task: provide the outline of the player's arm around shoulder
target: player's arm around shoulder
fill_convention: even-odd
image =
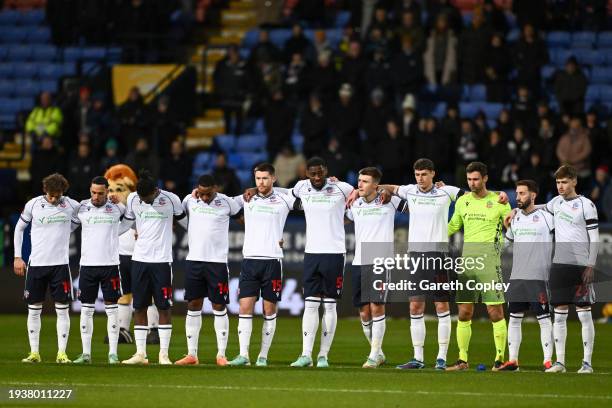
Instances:
[[[462,228],[463,224],[463,219],[462,212],[464,205],[465,200],[464,196],[462,196],[457,199],[452,217],[448,224],[448,235],[450,236],[456,233]]]

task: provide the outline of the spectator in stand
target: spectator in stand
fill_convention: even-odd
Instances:
[[[314,93],[310,95],[308,107],[303,114],[300,123],[300,132],[303,136],[304,140],[303,150],[305,157],[310,157],[322,154],[328,141],[329,135],[329,122],[327,114],[324,112],[321,100],[317,94]]]
[[[504,35],[508,32],[508,22],[504,13],[495,3],[494,0],[485,0],[482,7],[483,14],[486,22],[487,27],[492,31],[498,32]]]
[[[369,63],[366,73],[366,90],[371,93],[374,89],[379,88],[391,95],[393,94],[391,65],[383,49],[375,49],[372,59]]]
[[[587,130],[583,128],[581,119],[577,116],[573,116],[570,120],[569,128],[568,132],[561,137],[557,146],[556,153],[560,164],[567,164],[572,166],[577,170],[578,176],[578,189],[583,192],[590,184],[589,180],[591,175],[590,160],[590,155],[592,151],[592,147]]]
[[[39,98],[39,105],[34,108],[28,116],[26,123],[25,129],[28,135],[32,136],[32,140],[37,145],[39,144],[43,136],[47,135],[57,141],[61,135],[62,129],[63,115],[60,109],[52,104],[51,94],[48,92],[42,92]]]
[[[512,106],[511,116],[516,125],[523,127],[528,136],[536,133],[537,119],[536,106],[528,87],[524,85],[519,85],[517,92],[517,97]]]
[[[564,70],[560,70],[555,74],[554,85],[554,92],[562,113],[579,114],[583,113],[584,102],[588,84],[588,80],[580,68],[575,57],[571,56],[566,62]]]
[[[548,117],[541,118],[537,136],[534,140],[534,151],[538,152],[540,156],[540,165],[549,172],[552,171],[558,167],[558,161],[556,155],[556,147],[557,141],[554,127],[551,121]]]
[[[340,144],[336,138],[332,137],[329,141],[326,149],[321,156],[327,164],[329,174],[335,176],[341,180],[346,180],[348,172],[354,170],[356,162],[356,158],[349,149],[343,148],[345,145]]]
[[[601,165],[597,167],[595,172],[595,176],[588,196],[595,205],[599,214],[605,214],[604,203],[604,194],[610,186],[609,169],[608,165]],[[606,221],[605,217],[602,221]]]
[[[407,147],[405,143],[401,138],[400,128],[394,120],[389,120],[386,125],[386,136],[378,143],[376,151],[377,162],[383,169],[385,180],[390,183],[397,184],[403,184],[407,174],[406,170],[408,167],[407,163],[410,159],[409,158]]]
[[[534,149],[531,153],[528,165],[522,167],[519,172],[521,179],[528,179],[536,181],[536,182],[539,187],[538,202],[543,203],[549,201],[548,196],[551,192],[554,186],[554,182],[551,176],[551,170],[543,166],[541,157],[539,152]],[[554,191],[556,191],[555,187]]]
[[[227,160],[224,153],[219,153],[216,158],[215,165],[213,169],[212,174],[217,183],[220,192],[229,196],[236,196],[242,192],[240,181],[238,178],[234,169],[227,166]]]
[[[291,137],[295,124],[296,115],[295,111],[291,105],[287,103],[282,91],[278,90],[272,96],[271,101],[267,104],[264,115],[264,126],[267,136],[267,151],[270,157],[274,158],[283,146],[291,143]]]
[[[297,177],[300,166],[304,165],[306,161],[304,157],[301,153],[296,153],[290,143],[289,143],[282,146],[273,163],[276,171],[277,183],[280,187],[287,188],[292,186],[290,183]]]
[[[189,182],[192,171],[193,162],[191,157],[185,152],[184,145],[181,140],[176,139],[171,143],[169,155],[162,163],[163,172],[161,174],[161,179],[165,190],[172,192],[182,197],[189,192],[190,182]]]
[[[135,147],[138,137],[145,131],[146,115],[146,109],[143,97],[138,87],[134,86],[129,90],[128,98],[119,108],[118,114],[121,126],[121,136],[124,140],[122,140],[125,150],[130,151]]]
[[[227,56],[217,63],[213,75],[214,89],[224,113],[226,132],[238,135],[242,134],[244,107],[249,91],[249,81],[246,63],[240,56],[236,45],[233,45],[228,48]]]
[[[540,83],[540,73],[541,69],[549,60],[548,52],[545,43],[538,37],[532,24],[526,24],[523,28],[521,37],[515,47],[514,52],[514,65],[517,70],[517,82],[525,85],[535,93],[539,95]]]
[[[465,166],[471,162],[479,160],[479,150],[481,141],[478,133],[474,131],[472,122],[468,119],[463,119],[461,122],[461,131],[457,145],[457,151],[456,149],[457,158],[455,174],[455,182],[465,186],[466,175],[465,177]]]
[[[314,49],[313,55],[311,59],[314,61],[316,61],[318,55],[319,55],[323,52],[333,53],[333,49],[327,38],[326,31],[324,30],[316,30],[314,34],[314,41],[313,45]]]
[[[505,140],[504,141],[498,129],[493,129],[489,134],[488,140],[483,147],[482,152],[482,157],[485,158],[488,169],[489,179],[495,182],[501,179],[503,171],[508,161],[508,152]]]
[[[248,60],[248,64],[252,69],[259,66],[260,64],[265,63],[278,62],[281,58],[281,51],[269,40],[269,31],[265,29],[259,30],[258,39],[258,43],[251,49]]]
[[[391,42],[393,39],[394,33],[392,24],[389,20],[387,16],[388,11],[383,3],[379,2],[374,11],[373,18],[369,27],[367,31],[367,37],[370,38],[373,31],[378,30],[382,39],[387,43]]]
[[[368,61],[363,57],[361,43],[357,40],[351,40],[348,48],[347,53],[342,62],[342,67],[340,71],[340,78],[342,78],[344,82],[350,84],[353,90],[359,91],[364,84],[365,75],[368,65]]]
[[[492,35],[485,59],[485,81],[487,88],[487,101],[492,102],[499,102],[504,103],[509,100],[508,85],[508,76],[511,66],[511,57],[508,49],[504,43],[504,39],[501,34],[496,33]]]
[[[482,82],[485,73],[486,53],[488,44],[489,45],[492,32],[485,24],[485,20],[481,9],[476,8],[473,13],[471,26],[462,31],[459,43],[462,82],[468,84],[473,84]]]
[[[520,171],[521,167],[520,164],[513,161],[512,160],[509,164],[504,167],[502,174],[501,180],[501,184],[504,189],[512,189],[513,186],[515,186],[516,182],[520,180]]]
[[[329,105],[334,98],[335,100],[335,95],[338,85],[337,73],[335,67],[332,63],[331,59],[332,55],[329,51],[324,51],[319,54],[317,58],[317,65],[313,68],[311,78],[312,78],[311,85],[314,89],[321,97],[325,105]]]
[[[339,90],[339,100],[334,106],[332,112],[333,121],[330,123],[334,136],[344,149],[350,150],[356,154],[359,146],[359,130],[362,118],[362,110],[359,102],[355,96],[352,86],[348,83],[344,83]]]
[[[401,19],[403,22],[403,14],[407,12],[411,12],[415,20],[415,23],[420,25],[420,17],[422,13],[422,8],[419,0],[394,0],[392,10],[395,17],[398,18],[402,15]]]
[[[586,114],[586,128],[588,131],[591,144],[594,148],[591,157],[591,164],[594,166],[605,165],[610,166],[612,163],[612,153],[609,147],[606,130],[601,125],[598,119],[598,113],[592,109]]]
[[[107,140],[112,137],[117,133],[117,129],[116,122],[110,112],[107,111],[105,106],[104,95],[100,93],[94,93],[92,100],[92,106],[87,115],[87,130],[92,136],[91,148],[94,155],[100,155],[103,148]]]
[[[411,10],[404,10],[401,14],[400,26],[398,28],[395,35],[395,39],[401,41],[405,36],[409,36],[412,39],[415,52],[422,54],[425,49],[425,33],[420,24],[420,14],[416,14]],[[396,45],[396,49],[401,49],[401,43]]]
[[[55,146],[53,138],[49,135],[43,134],[40,140],[40,147],[32,152],[32,161],[30,170],[32,191],[40,191],[43,178],[55,172],[64,173],[65,165],[66,164],[64,159],[58,148]]]
[[[135,149],[126,156],[125,160],[127,165],[128,165],[133,169],[138,172],[145,170],[149,171],[154,178],[158,179],[159,177],[160,163],[158,157],[150,148],[148,139],[144,137],[137,138]]]
[[[421,158],[431,158],[436,163],[446,160],[449,154],[448,145],[443,138],[443,137],[438,128],[438,124],[435,118],[431,117],[424,119],[423,129],[416,137],[412,146],[411,159],[411,163]]]
[[[481,139],[483,139],[484,141],[486,135],[488,135],[490,130],[487,121],[486,115],[481,109],[476,115],[473,122],[474,127],[477,133],[481,134]]]
[[[79,143],[77,151],[70,159],[66,176],[70,181],[70,186],[69,195],[77,200],[84,200],[90,196],[89,190],[91,181],[95,175],[96,177],[99,166],[92,155],[90,146],[86,143]]]
[[[366,108],[362,128],[365,134],[366,139],[361,149],[363,159],[374,159],[368,157],[370,151],[371,153],[375,147],[386,135],[386,130],[388,121],[394,119],[393,111],[385,102],[385,95],[383,90],[379,88],[375,88],[370,95],[369,103]],[[367,163],[370,165],[374,163]]]
[[[100,161],[100,169],[98,174],[104,174],[108,168],[117,164],[121,164],[121,160],[118,154],[118,142],[114,139],[109,139],[105,145],[105,149],[104,154]]]
[[[376,50],[381,50],[386,58],[391,52],[390,47],[391,45],[387,39],[383,35],[382,31],[378,28],[375,28],[370,31],[366,41],[364,54],[365,54],[366,59],[371,60],[373,55]]]
[[[401,106],[402,110],[401,123],[401,135],[403,139],[408,141],[412,139],[417,135],[418,131],[418,116],[416,112],[416,101],[414,95],[410,94],[405,95],[405,96]]]
[[[502,139],[509,140],[513,135],[514,127],[512,119],[509,110],[504,108],[500,113],[500,115],[497,121],[497,127],[500,132]]]
[[[457,48],[458,44],[456,36],[448,26],[448,21],[446,15],[442,14],[436,20],[435,26],[427,40],[426,49],[424,56],[425,76],[429,84],[435,86],[448,86],[455,83],[457,71]]]
[[[452,4],[450,0],[431,0],[426,2],[429,21],[429,27],[435,26],[440,16],[444,16],[447,21],[450,29],[456,33],[460,33],[463,28],[463,20],[460,11]]]
[[[508,159],[511,163],[518,165],[520,167],[528,165],[531,145],[528,139],[525,134],[524,128],[518,126],[514,128],[513,138],[507,141],[507,145]]]
[[[303,55],[299,53],[294,53],[286,70],[284,82],[284,87],[287,97],[287,101],[295,107],[298,107],[301,100],[303,100],[308,93],[310,85],[310,67],[304,59]]]
[[[458,140],[461,132],[461,127],[459,111],[457,104],[448,104],[446,110],[446,115],[442,119],[439,127],[444,139],[448,145],[449,142],[452,145]],[[454,147],[450,150],[454,152]],[[454,174],[454,167],[453,172]]]
[[[169,156],[172,143],[183,130],[181,125],[173,113],[170,109],[170,99],[167,95],[163,95],[158,100],[151,112],[149,121],[150,127],[154,136],[153,148],[158,152],[160,157],[164,158]]]
[[[296,23],[292,27],[292,34],[290,38],[285,42],[283,50],[284,58],[286,62],[289,62],[294,54],[297,53],[301,54],[306,59],[307,54],[311,52],[312,44],[310,40],[305,37],[302,26]]]
[[[411,37],[406,36],[401,39],[401,50],[393,59],[391,65],[391,73],[392,81],[396,97],[397,103],[407,94],[416,94],[419,92],[423,82],[423,62],[421,54],[416,51],[413,46],[413,41]]]

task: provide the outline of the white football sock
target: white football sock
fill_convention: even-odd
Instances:
[[[361,321],[362,328],[365,336],[369,344],[371,345],[372,339],[372,320],[368,320],[370,321]]]
[[[382,347],[386,326],[386,322],[385,315],[377,317],[373,317],[372,324],[372,337],[371,350],[369,355],[369,359],[377,360],[379,355],[382,353]]]
[[[83,354],[91,355],[91,342],[93,334],[93,317],[95,310],[95,304],[82,304],[80,316],[80,328],[82,344],[82,350]]]
[[[159,332],[160,344],[160,353],[164,353],[167,354],[169,349],[170,339],[171,341],[172,328],[172,324],[167,324],[161,325],[161,323],[158,327]]]
[[[146,350],[146,341],[148,330],[148,326],[143,326],[134,324],[134,334],[137,352],[138,354],[147,355]]]
[[[318,297],[307,297],[305,300],[305,307],[302,322],[303,346],[302,355],[305,356],[312,357],[312,353],[314,345],[315,339],[319,324],[319,309],[322,299]]]
[[[439,347],[438,352],[437,359],[441,359],[446,360],[451,334],[451,322],[450,311],[437,314],[438,318],[438,343]]]
[[[508,338],[509,360],[512,361],[518,361],[519,350],[522,339],[522,321],[524,317],[524,313],[510,313],[508,328]]]
[[[567,326],[568,310],[563,310],[555,308],[554,312],[554,318],[553,333],[555,344],[555,349],[557,361],[565,365],[565,349],[567,334]]]
[[[592,317],[591,308],[586,308],[584,309],[577,309],[577,313],[582,326],[583,357],[583,361],[591,365],[592,353],[593,353],[595,332],[593,321]]]
[[[216,335],[217,345],[217,357],[224,357],[226,351],[228,339],[229,327],[229,320],[226,308],[225,310],[219,311],[213,310],[214,316],[214,327]]]
[[[201,311],[192,311],[188,310],[185,323],[185,327],[187,340],[188,350],[188,354],[194,357],[198,357],[198,352],[199,336],[202,324],[202,315]]]
[[[158,328],[159,324],[159,313],[155,305],[152,305],[148,307],[147,312],[147,320],[149,329],[153,329]]]
[[[262,331],[261,348],[259,356],[267,359],[268,353],[272,343],[274,337],[276,326],[276,314],[267,316],[263,316],[264,322],[263,320]]]
[[[39,353],[39,341],[41,326],[41,321],[42,305],[28,305],[28,312],[27,325],[28,335],[30,346],[30,351],[33,353]]]
[[[238,332],[240,351],[240,355],[248,359],[249,359],[249,354],[250,340],[252,331],[253,321],[252,323],[253,317],[252,315],[244,315],[240,314],[239,317],[238,328]]]
[[[544,315],[536,316],[540,327],[540,336],[543,353],[543,362],[551,361],[552,359],[554,341],[553,338],[553,327],[551,319],[550,314],[546,314]]]
[[[324,310],[322,320],[320,350],[318,356],[321,357],[327,357],[333,342],[334,337],[337,325],[337,317],[336,300],[331,298],[324,298],[323,301]]]
[[[105,310],[107,317],[107,332],[109,340],[109,354],[117,354],[117,348],[119,332],[118,315],[119,310],[117,304],[111,304],[109,305],[105,305]]]
[[[426,333],[426,328],[424,320],[424,314],[420,314],[416,315],[410,314],[410,329],[412,342],[414,350],[414,358],[422,363],[424,360],[424,344]]]
[[[120,328],[123,328],[129,331],[131,326],[132,312],[132,308],[130,304],[118,304],[118,323]]]
[[[55,303],[55,306],[57,318],[56,326],[58,343],[58,352],[66,352],[66,347],[68,340],[70,328],[69,305],[65,304]]]

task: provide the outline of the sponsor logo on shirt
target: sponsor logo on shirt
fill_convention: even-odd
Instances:
[[[46,217],[42,217],[38,219],[39,223],[42,224],[49,224],[64,223],[69,221],[67,216],[63,214],[58,214],[60,215],[55,215]]]

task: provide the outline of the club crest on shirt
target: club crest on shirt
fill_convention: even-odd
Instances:
[[[65,201],[62,200],[59,204],[59,207],[64,208],[66,208],[66,204]]]
[[[493,202],[491,201],[487,201],[486,206],[486,207],[490,209],[491,208],[493,207]]]
[[[539,222],[539,218],[540,219],[538,215],[534,215],[532,219],[533,222],[535,223]]]
[[[164,206],[166,203],[166,199],[164,197],[160,197],[158,201],[158,202],[160,206]]]
[[[573,211],[577,210],[579,206],[578,202],[574,202],[572,205],[572,209]]]
[[[109,213],[112,212],[113,208],[112,209],[112,205],[108,204],[106,204],[105,208],[105,212]]]

